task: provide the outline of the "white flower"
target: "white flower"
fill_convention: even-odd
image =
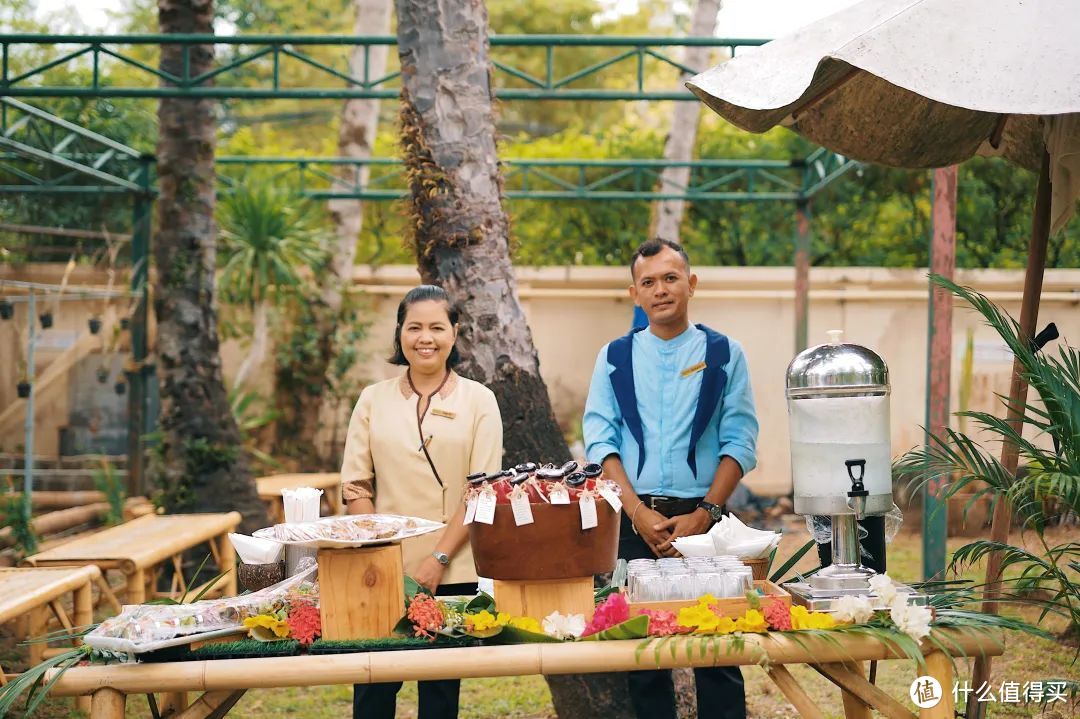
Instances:
[[[542,628],[547,635],[560,639],[579,638],[585,630],[586,624],[583,614],[562,615],[559,611],[554,611],[542,621]]]
[[[925,606],[909,605],[906,600],[905,596],[901,595],[894,600],[890,607],[890,617],[900,631],[918,641],[930,634],[931,609]]]
[[[842,622],[852,622],[858,624],[865,623],[870,619],[874,612],[870,598],[864,595],[857,596],[851,595],[844,595],[836,600],[832,613],[835,619]]]
[[[892,579],[886,574],[879,574],[870,578],[869,583],[869,587],[872,593],[880,599],[882,604],[888,605],[892,605],[897,595],[897,591],[896,586]]]

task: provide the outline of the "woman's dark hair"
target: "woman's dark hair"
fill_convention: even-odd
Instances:
[[[445,303],[449,319],[451,325],[457,325],[459,320],[459,311],[443,288],[433,285],[420,285],[410,290],[400,302],[397,311],[397,320],[393,343],[393,354],[388,361],[392,364],[404,366],[409,364],[401,348],[400,337],[405,318],[409,307],[413,304],[426,301],[436,301]],[[461,360],[456,344],[451,350],[446,362],[448,368],[456,365]]]

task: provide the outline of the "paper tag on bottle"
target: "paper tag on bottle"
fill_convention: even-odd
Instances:
[[[474,518],[476,522],[492,525],[494,520],[496,504],[496,497],[494,492],[490,491],[482,491],[478,499],[477,506]]]
[[[594,498],[591,494],[583,493],[580,497],[579,502],[579,506],[581,518],[581,529],[584,530],[595,528],[598,524],[597,512]]]
[[[599,489],[600,494],[608,503],[615,512],[618,513],[622,510],[622,503],[620,498],[611,485],[604,483]]]
[[[478,495],[474,495],[467,501],[463,524],[468,525],[474,521],[476,514],[478,503]]]
[[[529,498],[526,493],[516,491],[511,497],[511,507],[516,525],[519,526],[530,524],[534,521]]]
[[[560,484],[553,487],[548,494],[549,501],[553,505],[566,505],[570,504],[570,497],[567,488],[563,485]]]

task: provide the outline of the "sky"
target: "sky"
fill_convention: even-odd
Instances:
[[[724,0],[722,9],[718,17],[717,35],[730,38],[774,38],[791,32],[804,25],[855,3],[858,0]],[[119,9],[123,4],[119,0],[38,0],[38,14],[43,17],[57,13],[70,17],[69,13],[77,13],[86,31],[109,31],[106,11]],[[615,11],[631,12],[636,6],[636,0],[608,0]]]

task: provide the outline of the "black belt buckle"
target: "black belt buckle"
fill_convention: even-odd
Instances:
[[[672,516],[689,513],[693,511],[701,500],[701,499],[669,497],[651,495],[647,495],[646,506],[666,516]]]

